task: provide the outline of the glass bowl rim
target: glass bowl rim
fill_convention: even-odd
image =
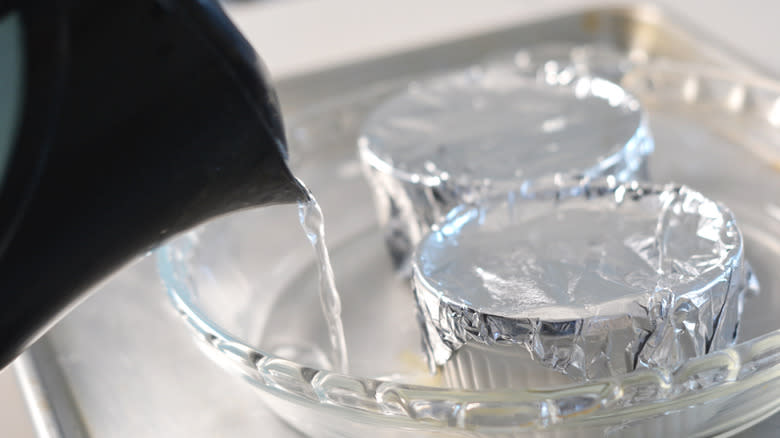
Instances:
[[[674,371],[645,369],[618,376],[554,388],[498,391],[473,391],[400,383],[340,374],[332,371],[314,369],[258,350],[237,338],[207,317],[192,299],[192,291],[176,276],[178,263],[174,258],[172,243],[197,236],[197,229],[175,238],[156,250],[158,271],[173,305],[206,349],[220,359],[225,359],[254,385],[264,391],[302,406],[344,414],[357,421],[399,426],[422,430],[454,430],[497,433],[576,428],[665,414],[671,410],[687,408],[739,393],[780,379],[780,328],[762,335],[688,361]],[[780,84],[766,77],[743,71],[729,73],[708,66],[661,62],[628,74],[628,80],[654,81],[654,73],[672,74],[677,76],[694,74],[711,80],[734,82],[737,77],[745,87],[780,92]],[[660,401],[632,400],[634,387],[653,391],[663,396]],[[755,414],[753,420],[762,418],[780,408],[780,398]],[[705,383],[697,378],[701,375],[714,375]],[[425,412],[444,412],[438,416]],[[445,410],[432,409],[433,404]]]
[[[495,432],[575,427],[597,423],[609,424],[638,414],[644,417],[711,401],[714,394],[723,397],[756,387],[780,376],[780,329],[688,361],[675,370],[645,369],[618,376],[552,388],[491,391],[464,390],[403,383],[341,374],[330,370],[315,369],[257,349],[233,335],[209,318],[192,299],[193,291],[177,274],[183,263],[176,260],[174,243],[186,239],[197,246],[199,228],[175,238],[156,251],[157,267],[172,304],[215,361],[228,364],[260,389],[303,406],[340,412],[378,424],[385,423],[420,429],[454,429]],[[633,400],[635,389],[656,394],[659,398],[652,400]],[[700,375],[715,376],[702,383]]]

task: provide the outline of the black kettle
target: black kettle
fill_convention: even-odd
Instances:
[[[88,289],[114,271],[171,236],[215,216],[248,207],[307,199],[307,193],[288,170],[284,131],[278,102],[259,57],[213,0],[21,0],[0,3],[0,143],[0,369],[13,360],[83,296]]]

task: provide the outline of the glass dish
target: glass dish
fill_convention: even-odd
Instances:
[[[742,338],[737,345],[690,361],[675,371],[643,370],[581,384],[508,391],[468,391],[446,388],[439,377],[427,374],[415,321],[401,324],[397,315],[411,320],[412,295],[396,291],[410,286],[394,274],[378,228],[368,185],[363,179],[354,146],[363,115],[405,83],[388,83],[310,109],[288,120],[294,171],[315,193],[324,210],[328,243],[344,305],[343,313],[352,366],[349,376],[329,371],[328,343],[316,295],[313,253],[297,223],[295,205],[247,211],[223,217],[176,238],[157,252],[159,269],[172,301],[208,355],[258,388],[270,408],[296,428],[310,436],[541,436],[709,436],[736,432],[780,410],[780,325],[775,316],[780,309],[780,297],[773,293],[780,285],[780,170],[780,86],[767,80],[695,67],[668,64],[643,67],[630,72],[624,83],[648,110],[657,147],[649,166],[655,180],[687,184],[731,207],[744,233],[746,254],[762,286],[762,293],[746,301]]]

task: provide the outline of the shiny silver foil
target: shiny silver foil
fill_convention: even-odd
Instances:
[[[479,207],[460,206],[422,240],[413,259],[413,280],[430,366],[442,366],[464,345],[494,346],[505,352],[507,346],[516,346],[517,354],[576,379],[589,379],[624,373],[639,368],[675,368],[686,360],[732,344],[736,340],[746,291],[751,284],[751,271],[744,258],[742,235],[730,210],[685,186],[664,185],[616,184],[611,180],[559,191],[555,200],[525,200],[512,193],[483,202]]]
[[[644,178],[645,158],[653,150],[653,142],[639,102],[614,83],[589,75],[585,60],[597,56],[598,50],[572,50],[570,60],[541,60],[556,53],[554,47],[542,50],[519,52],[508,59],[490,61],[465,70],[448,73],[410,85],[408,89],[383,103],[369,116],[362,129],[358,147],[368,179],[374,188],[379,220],[386,233],[386,240],[397,264],[403,266],[425,232],[455,206],[474,202],[487,194],[521,188],[517,193],[525,197],[551,196],[560,185],[611,175],[620,181]]]

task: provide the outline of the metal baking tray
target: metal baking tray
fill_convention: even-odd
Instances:
[[[165,436],[169,437],[256,436],[259,432],[277,437],[300,436],[271,414],[251,387],[227,375],[198,351],[161,288],[152,261],[146,259],[116,275],[25,354],[14,366],[39,435],[52,438]],[[664,58],[679,62],[713,65],[738,74],[765,73],[762,69],[717,42],[651,7],[598,8],[551,18],[544,18],[484,34],[407,52],[286,79],[277,84],[285,114],[289,119],[323,102],[351,95],[355,90],[403,78],[477,62],[489,53],[513,50],[519,46],[545,41],[610,44],[627,53],[639,49],[651,58]],[[777,435],[780,418],[774,416],[743,436]],[[674,140],[674,130],[662,131],[658,142]],[[661,121],[672,125],[674,120]]]

